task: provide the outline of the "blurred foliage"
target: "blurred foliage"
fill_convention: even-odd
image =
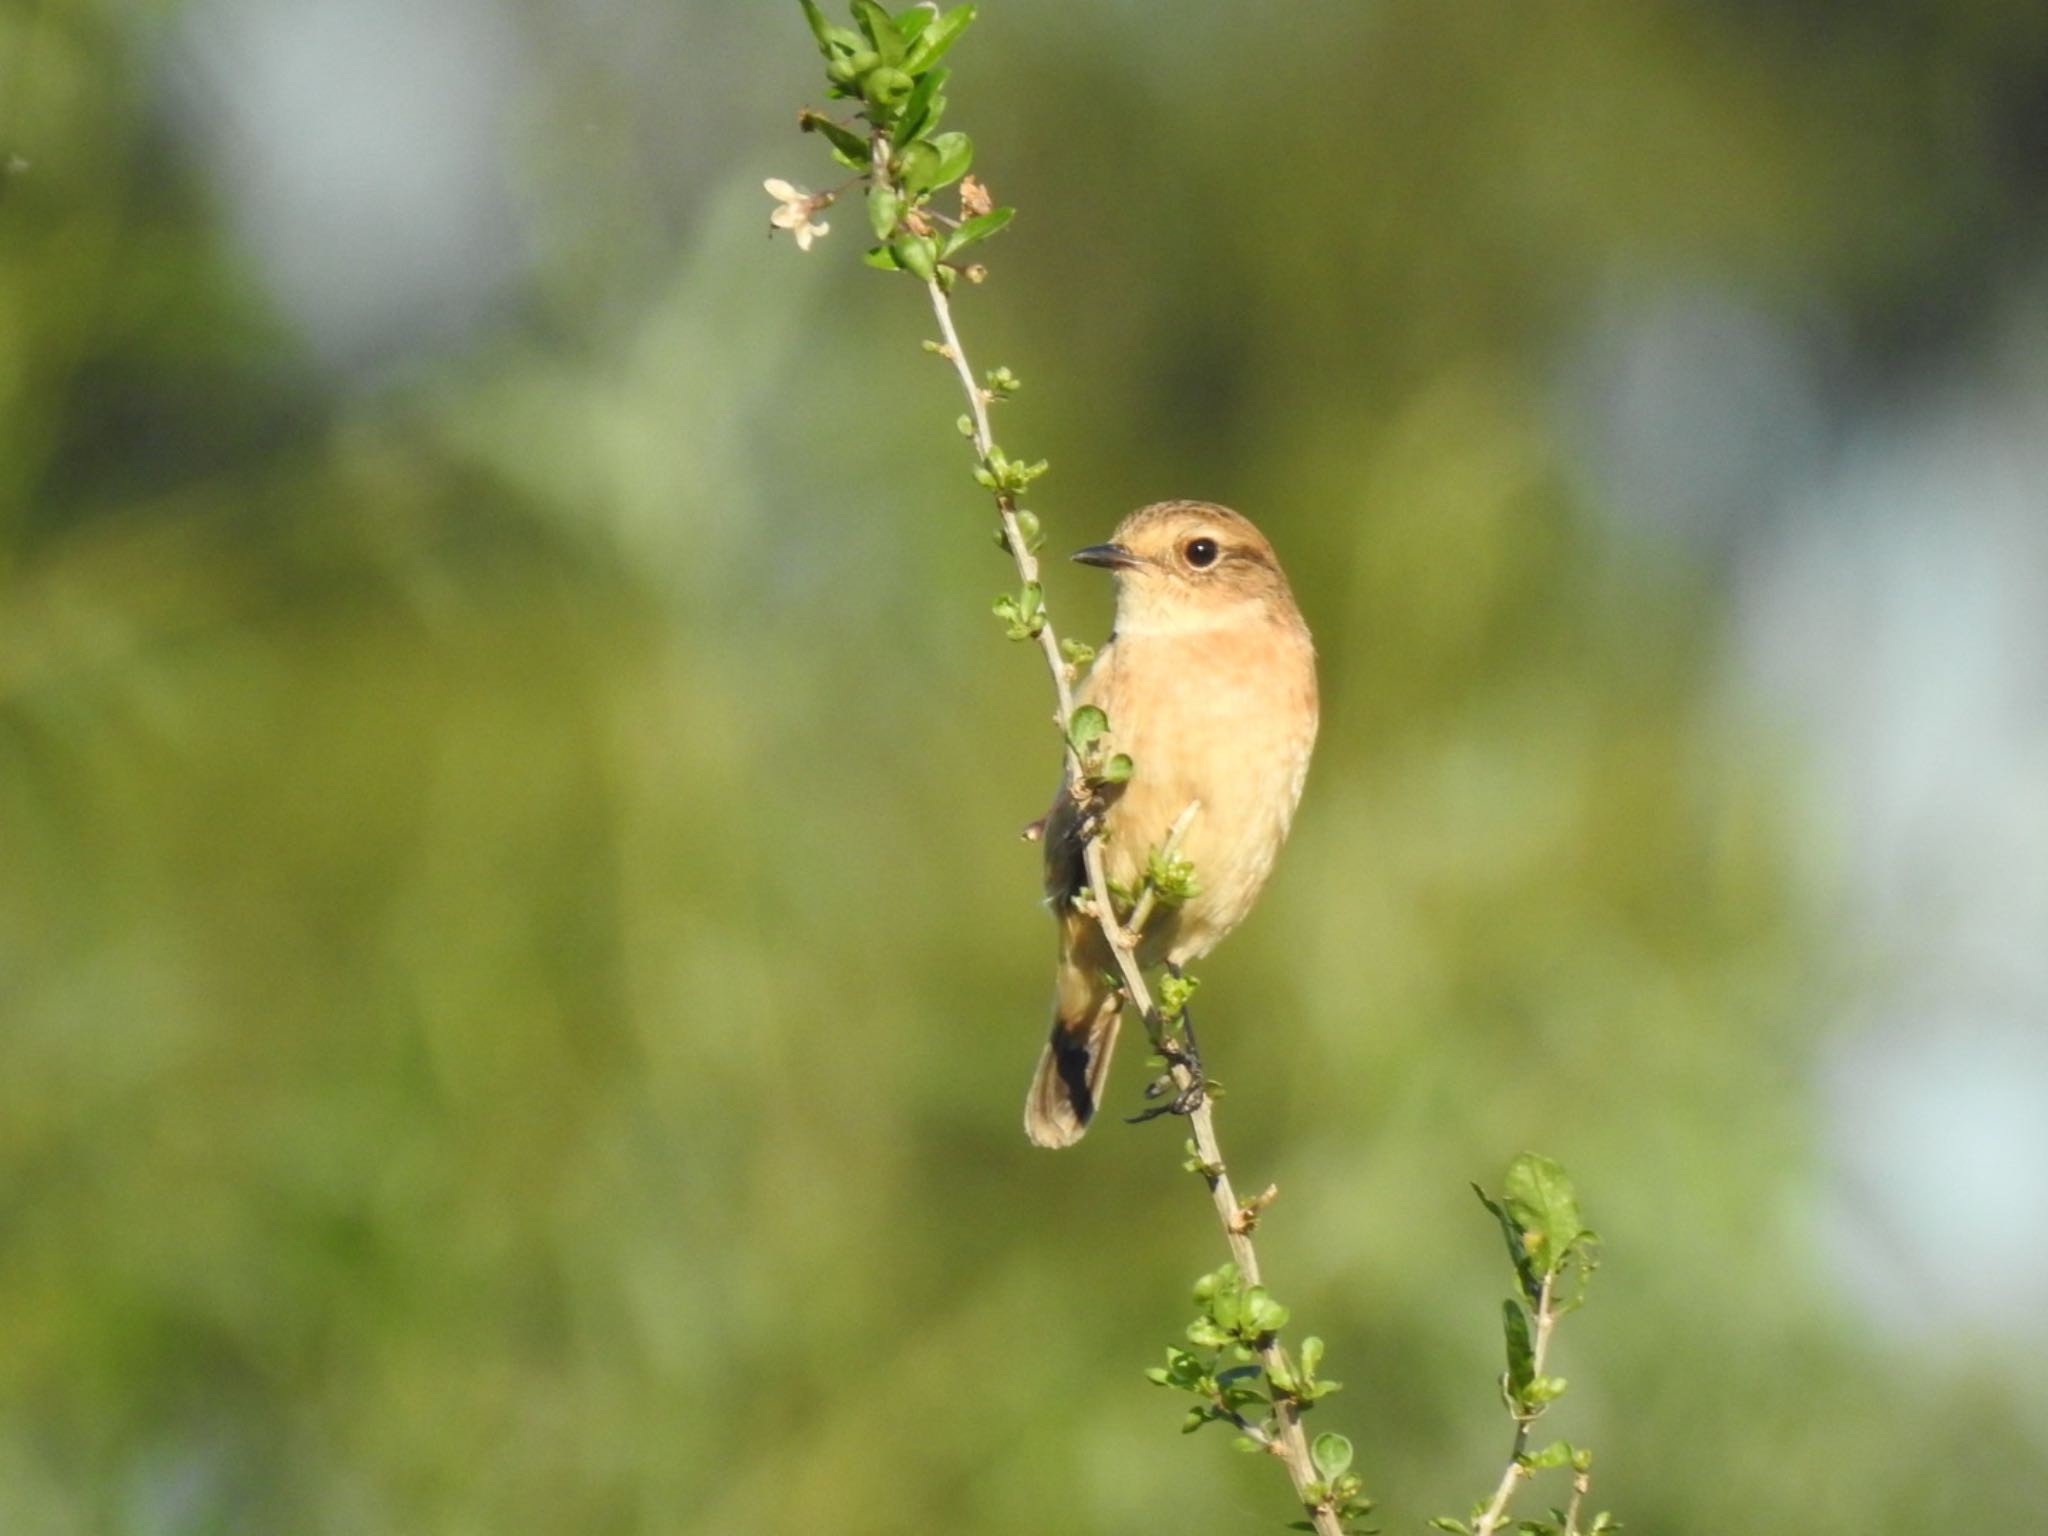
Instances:
[[[762,177],[808,172],[790,114],[815,65],[794,5],[509,8],[527,54],[511,154],[532,227],[525,286],[481,333],[341,375],[317,362],[271,302],[167,85],[183,48],[233,49],[235,17],[62,0],[0,12],[0,530],[0,1529],[13,1532],[1258,1529],[1270,1518],[1263,1468],[1188,1453],[1137,1376],[1217,1246],[1170,1129],[1110,1130],[1070,1155],[1031,1154],[1015,1127],[1052,956],[1030,852],[1013,840],[1054,780],[1042,677],[989,633],[987,597],[1002,577],[907,286],[763,238]],[[1575,1170],[1607,1238],[1601,1302],[1560,1343],[1558,1433],[1600,1445],[1601,1499],[1645,1532],[2025,1529],[2048,1471],[2038,1392],[1995,1366],[1902,1361],[1821,1286],[1812,1258],[1809,1063],[1828,953],[1785,854],[1791,768],[1722,685],[1718,572],[1594,506],[1570,470],[1552,402],[1560,352],[1613,285],[1726,288],[1835,339],[1853,390],[1971,345],[2042,243],[2048,11],[2006,4],[1372,5],[1096,7],[990,0],[955,85],[997,196],[1023,209],[967,312],[981,357],[1033,380],[1013,417],[1057,467],[1037,492],[1053,548],[1093,541],[1140,500],[1200,494],[1252,511],[1283,551],[1325,656],[1326,732],[1295,838],[1261,914],[1209,967],[1204,1036],[1234,1158],[1284,1191],[1262,1229],[1272,1274],[1330,1344],[1358,1469],[1390,1512],[1457,1507],[1499,1467],[1497,1254],[1463,1187],[1535,1140]],[[1060,568],[1057,611],[1106,613],[1107,593]]]

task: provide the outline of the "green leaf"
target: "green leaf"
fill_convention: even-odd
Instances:
[[[1521,1463],[1532,1470],[1543,1470],[1563,1467],[1571,1463],[1576,1453],[1574,1447],[1569,1442],[1558,1440],[1523,1458]]]
[[[1002,207],[964,221],[950,233],[945,243],[943,254],[949,257],[955,253],[986,239],[1004,229],[1015,215],[1015,207]]]
[[[915,87],[906,102],[897,126],[896,141],[908,147],[936,125],[943,113],[944,101],[939,94],[949,76],[949,71],[940,68],[917,78]]]
[[[1069,739],[1077,750],[1084,749],[1106,733],[1109,724],[1105,712],[1094,705],[1083,705],[1075,710],[1069,720]],[[1203,1302],[1206,1298],[1198,1284],[1196,1299]],[[1213,1274],[1204,1280],[1214,1280]],[[1234,1269],[1230,1279],[1235,1279]],[[1209,1295],[1216,1294],[1213,1288]]]
[[[1504,1185],[1504,1205],[1518,1229],[1534,1237],[1532,1257],[1539,1272],[1550,1275],[1562,1267],[1570,1251],[1586,1233],[1580,1219],[1575,1193],[1569,1177],[1558,1163],[1537,1154],[1523,1153],[1509,1166]]]
[[[1060,645],[1062,656],[1071,665],[1078,667],[1085,666],[1092,662],[1096,653],[1094,648],[1075,638],[1068,637],[1061,640]]]
[[[1187,973],[1176,975],[1168,971],[1159,978],[1159,1004],[1165,1014],[1176,1017],[1183,1013],[1200,987],[1200,977]]]
[[[1430,1527],[1449,1533],[1453,1536],[1470,1536],[1469,1528],[1466,1523],[1450,1517],[1434,1517],[1427,1522]]]
[[[820,52],[829,61],[833,55],[832,40],[832,29],[815,0],[799,0]]]
[[[886,115],[891,114],[904,103],[915,87],[912,77],[900,69],[886,64],[867,70],[860,81],[862,96],[875,108]]]
[[[946,186],[956,180],[970,168],[973,158],[973,143],[965,133],[948,132],[932,136],[928,141],[938,152],[941,158],[938,172],[931,185],[935,188]]]
[[[992,449],[989,455],[988,480],[983,482],[1013,492],[1022,492],[1047,472],[1049,465],[1043,460],[1030,463],[1010,459],[998,450]]]
[[[939,154],[928,143],[916,142],[907,145],[896,158],[896,174],[905,194],[912,198],[917,198],[929,190],[939,165]]]
[[[1206,1306],[1210,1299],[1220,1292],[1239,1288],[1240,1282],[1237,1266],[1233,1263],[1226,1263],[1198,1278],[1193,1288],[1193,1299],[1199,1304]]]
[[[1221,1343],[1228,1343],[1242,1329],[1245,1291],[1241,1275],[1234,1263],[1227,1263],[1197,1280],[1193,1297],[1205,1314],[1205,1320],[1224,1333]],[[1087,712],[1099,717],[1102,711],[1084,705],[1076,714],[1076,718]],[[1102,728],[1108,728],[1105,716]]]
[[[1118,753],[1111,756],[1103,765],[1098,776],[1104,783],[1124,783],[1129,781],[1134,771],[1134,761],[1128,754]]]
[[[863,253],[862,259],[864,263],[879,270],[888,271],[901,270],[900,265],[890,248],[885,245],[871,248]]]
[[[861,34],[853,30],[829,23],[814,0],[800,0],[806,19],[820,52],[827,59],[829,75],[835,63],[849,62],[850,72],[843,77],[848,80],[873,63],[872,55],[868,64],[852,64],[858,55],[865,51]]]
[[[1304,1338],[1300,1346],[1300,1364],[1302,1374],[1312,1381],[1321,1363],[1324,1352],[1324,1341],[1315,1335]]]
[[[869,162],[867,139],[821,113],[807,112],[801,115],[800,125],[803,131],[820,133],[828,140],[837,159],[852,169],[865,169]]]
[[[863,34],[885,62],[893,66],[902,63],[908,52],[905,40],[884,8],[874,0],[853,0],[852,13]]]
[[[930,282],[936,270],[936,245],[930,238],[906,233],[892,241],[890,247],[899,265],[924,281]]]
[[[974,20],[977,14],[974,6],[963,4],[943,14],[922,29],[906,56],[903,66],[914,73],[927,69],[937,62]]]
[[[1043,546],[1044,540],[1041,521],[1033,511],[1020,508],[1013,514],[1021,547],[1013,550],[1011,538],[1007,526],[999,520],[993,531],[993,539],[997,547],[1005,552],[1020,553],[1034,552]],[[971,417],[961,416],[962,436],[973,437],[974,427]]]
[[[1480,1186],[1475,1183],[1471,1187],[1484,1206],[1495,1218],[1503,1235],[1510,1259],[1524,1292],[1533,1305],[1541,1297],[1541,1278],[1535,1271],[1529,1250],[1522,1240],[1522,1234],[1504,1206],[1495,1200]]]
[[[935,13],[920,6],[913,6],[894,17],[894,23],[901,36],[908,42],[914,41],[930,22],[935,19]]]
[[[1350,1466],[1354,1452],[1351,1442],[1340,1434],[1324,1433],[1317,1436],[1311,1446],[1311,1459],[1317,1470],[1325,1480],[1333,1480],[1342,1475]]]
[[[1511,1298],[1502,1304],[1507,1363],[1507,1389],[1510,1396],[1518,1401],[1522,1400],[1534,1378],[1534,1356],[1527,1316],[1521,1304]]]
[[[1035,638],[1046,625],[1041,584],[1027,583],[1018,593],[1002,593],[995,598],[992,605],[993,614],[1005,623],[1007,639],[1017,641]]]
[[[1249,1288],[1244,1294],[1243,1306],[1244,1328],[1247,1333],[1255,1335],[1274,1333],[1284,1327],[1290,1316],[1289,1310],[1271,1297],[1263,1285]]]
[[[1158,902],[1170,908],[1180,906],[1200,894],[1202,889],[1194,864],[1179,852],[1167,857],[1159,848],[1148,851],[1145,879],[1154,890]]]
[[[901,219],[904,204],[901,195],[888,185],[876,184],[870,186],[867,192],[867,209],[872,230],[878,240],[889,241]]]

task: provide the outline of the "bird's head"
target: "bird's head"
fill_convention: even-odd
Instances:
[[[1269,541],[1246,517],[1215,504],[1173,500],[1146,506],[1124,518],[1110,541],[1074,552],[1073,560],[1111,570],[1118,579],[1117,633],[1121,635],[1199,630],[1264,620],[1299,620],[1292,594]]]

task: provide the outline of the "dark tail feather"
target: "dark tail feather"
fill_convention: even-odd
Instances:
[[[1025,1104],[1024,1125],[1029,1140],[1048,1149],[1069,1146],[1081,1139],[1095,1113],[1121,1022],[1121,997],[1113,992],[1093,997],[1091,1010],[1070,1026],[1056,1015],[1049,1041],[1041,1055]]]

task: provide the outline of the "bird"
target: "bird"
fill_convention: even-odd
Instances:
[[[1108,717],[1104,747],[1132,758],[1131,776],[1098,801],[1104,860],[1110,882],[1135,891],[1154,852],[1191,802],[1200,802],[1178,848],[1194,867],[1196,890],[1181,906],[1160,908],[1144,930],[1137,955],[1140,965],[1179,968],[1206,955],[1245,919],[1266,882],[1301,796],[1318,725],[1319,705],[1313,641],[1271,543],[1248,518],[1217,504],[1177,499],[1144,506],[1121,521],[1109,542],[1075,551],[1074,561],[1112,571],[1117,589],[1113,631],[1075,692],[1076,708],[1093,704]],[[1023,1122],[1029,1141],[1048,1149],[1071,1146],[1084,1135],[1100,1101],[1125,1004],[1111,951],[1094,916],[1077,909],[1074,897],[1088,885],[1083,859],[1088,808],[1074,793],[1069,769],[1042,825],[1046,898],[1059,930],[1051,1030],[1027,1095]]]

